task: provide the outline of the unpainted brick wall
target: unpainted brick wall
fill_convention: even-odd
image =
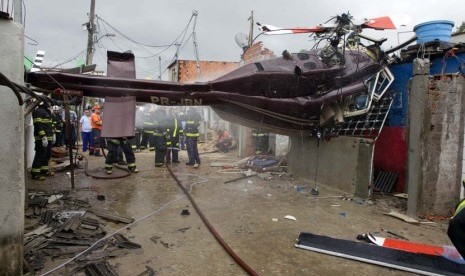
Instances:
[[[251,63],[259,61],[268,59],[275,58],[274,52],[268,49],[263,47],[263,43],[261,42],[255,42],[257,43],[251,45],[242,56],[242,60],[243,59],[245,64]]]
[[[201,75],[201,81],[203,82],[213,80],[240,67],[238,62],[214,61],[200,61]],[[193,60],[179,60],[179,82],[184,83],[193,83],[198,81],[197,63]]]

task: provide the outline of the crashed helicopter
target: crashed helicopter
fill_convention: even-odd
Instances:
[[[258,128],[285,135],[313,135],[322,131],[328,134],[368,136],[375,134],[383,125],[385,118],[376,118],[381,123],[373,124],[356,132],[341,132],[347,122],[372,120],[368,116],[377,105],[382,105],[385,112],[380,117],[387,115],[391,101],[387,91],[395,78],[387,68],[388,60],[386,53],[381,50],[381,45],[385,40],[377,40],[362,35],[361,31],[366,28],[381,30],[396,28],[388,17],[365,20],[360,24],[354,24],[349,13],[334,17],[334,24],[303,28],[279,28],[269,25],[258,24],[264,34],[313,33],[319,40],[327,43],[324,47],[294,54],[285,51],[281,57],[248,64],[212,81],[201,83],[185,84],[173,82],[115,78],[100,76],[54,72],[35,72],[27,74],[27,82],[36,87],[51,90],[62,88],[69,90],[82,91],[83,95],[91,97],[118,96],[135,96],[138,102],[147,102],[162,105],[210,105],[223,119],[251,127]],[[372,43],[368,47],[361,43],[361,38]]]

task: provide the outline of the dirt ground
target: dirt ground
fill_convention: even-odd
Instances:
[[[192,196],[204,214],[216,230],[242,260],[260,275],[406,275],[409,273],[299,249],[294,246],[300,232],[306,232],[354,241],[358,234],[371,232],[381,236],[391,236],[380,230],[386,229],[414,241],[439,245],[451,244],[446,234],[447,221],[437,221],[433,224],[414,225],[383,214],[393,210],[403,212],[406,205],[405,200],[389,196],[377,196],[367,201],[359,200],[346,200],[328,197],[345,195],[340,191],[318,182],[319,196],[313,196],[308,190],[315,185],[314,180],[302,179],[297,176],[264,174],[224,184],[224,182],[241,176],[237,173],[224,172],[218,167],[210,167],[213,162],[232,163],[239,160],[236,152],[201,154],[202,166],[197,169],[185,166],[187,152],[181,151],[181,164],[171,166],[176,175],[191,192]],[[205,226],[189,201],[165,168],[154,168],[154,152],[135,153],[139,173],[123,178],[107,180],[86,176],[83,164],[76,171],[76,189],[70,192],[72,197],[88,201],[92,207],[102,208],[136,219],[137,223],[128,228],[123,224],[107,222],[106,227],[109,233],[119,230],[133,242],[140,244],[142,248],[120,257],[112,257],[108,261],[119,275],[139,275],[149,266],[154,269],[157,275],[247,275],[222,248]],[[63,171],[43,182],[28,180],[29,192],[44,190],[51,193],[70,189],[70,176]],[[103,174],[104,158],[91,156],[87,158],[89,172]],[[41,275],[65,262],[68,258],[56,258],[45,263],[45,267],[36,274]],[[34,229],[38,220],[26,218],[26,233]],[[54,272],[49,275],[72,275],[68,266]],[[182,209],[188,209],[190,214],[186,216],[181,215]],[[294,216],[296,221],[284,219],[286,215]],[[105,200],[97,200],[97,195],[105,195]],[[82,271],[76,275],[85,275]]]

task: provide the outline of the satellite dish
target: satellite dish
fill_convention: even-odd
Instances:
[[[248,35],[244,33],[237,33],[235,36],[235,40],[238,46],[244,49],[248,46]]]

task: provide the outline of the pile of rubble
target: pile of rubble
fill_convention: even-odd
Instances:
[[[43,269],[45,263],[51,260],[65,258],[63,259],[76,258],[66,268],[71,275],[82,270],[88,275],[117,275],[113,268],[107,262],[108,258],[126,255],[132,250],[142,250],[140,245],[130,241],[122,234],[107,236],[106,221],[129,224],[135,219],[121,216],[107,210],[91,208],[89,202],[70,197],[68,191],[56,194],[41,193],[30,193],[27,202],[26,219],[34,223],[25,230],[35,229],[24,235],[24,257],[26,269],[31,272]]]

